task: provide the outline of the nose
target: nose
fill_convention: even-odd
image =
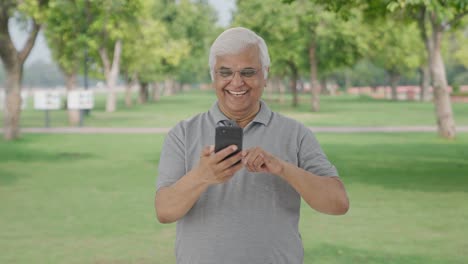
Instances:
[[[241,76],[239,71],[235,71],[237,72],[234,72],[231,82],[232,85],[236,86],[240,86],[244,84],[244,82]]]

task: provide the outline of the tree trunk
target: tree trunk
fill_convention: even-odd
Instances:
[[[69,126],[79,126],[80,122],[80,110],[78,109],[69,109],[67,110],[68,114],[68,120]],[[76,71],[72,73],[65,73],[66,85],[67,92],[70,92],[76,89],[77,77]]]
[[[316,46],[315,41],[312,41],[309,47],[309,54],[310,70],[310,74],[311,92],[312,96],[311,101],[311,110],[314,112],[318,112],[320,108],[320,103],[319,98],[320,90],[317,71],[317,64],[318,64],[316,56]]]
[[[428,101],[429,99],[430,79],[430,69],[427,63],[423,65],[421,65],[419,69],[420,75],[420,100],[423,101]]]
[[[285,101],[285,96],[286,88],[284,83],[284,79],[279,81],[279,100],[280,104],[283,104]]]
[[[19,123],[20,119],[22,98],[21,97],[22,66],[16,65],[11,68],[6,70],[7,75],[6,78],[5,104],[4,111],[4,138],[7,140],[13,140],[19,138],[20,131]]]
[[[272,100],[276,101],[276,94],[279,93],[280,90],[281,80],[279,77],[273,77],[272,80],[272,86],[270,87],[271,92],[271,96]]]
[[[140,83],[139,96],[139,102],[140,104],[144,104],[148,102],[149,94],[148,83],[146,82],[142,82]]]
[[[351,89],[351,82],[352,84],[351,77],[351,73],[349,69],[346,69],[344,75],[345,73],[345,84],[344,82],[345,88],[346,93],[350,87]]]
[[[429,96],[429,88],[431,84],[431,72],[430,67],[432,59],[432,55],[434,47],[433,48],[433,43],[429,37],[429,32],[427,28],[426,23],[429,17],[427,12],[426,7],[421,7],[420,11],[417,19],[420,36],[425,46],[426,50],[426,56],[425,61],[421,67],[421,74],[420,89],[421,87],[420,96],[422,101],[426,100]]]
[[[153,88],[152,99],[154,102],[158,102],[160,99],[160,88],[159,83],[155,82],[153,82],[152,86]]]
[[[132,93],[133,81],[129,80],[128,80],[126,84],[125,95],[125,105],[127,108],[131,108],[133,106]]]
[[[164,95],[169,96],[174,94],[174,80],[170,78],[167,78],[164,83]]]
[[[455,122],[453,116],[451,103],[449,94],[447,90],[447,83],[444,63],[443,62],[441,51],[441,42],[444,28],[433,13],[428,12],[425,7],[422,7],[418,19],[418,24],[420,31],[421,37],[426,47],[432,81],[433,91],[433,100],[435,107],[436,117],[439,135],[444,138],[451,139],[455,138],[456,134],[455,127]],[[431,29],[427,30],[426,23],[428,19],[431,25]]]
[[[127,108],[131,108],[133,105],[133,91],[132,91],[136,81],[138,78],[136,73],[135,73],[131,76],[133,77],[129,77],[127,74],[126,80],[125,97],[125,105]]]
[[[398,99],[398,92],[397,90],[400,78],[401,77],[399,73],[393,71],[389,71],[389,75],[391,88],[391,96],[392,100],[397,101]]]
[[[442,58],[441,49],[441,42],[443,33],[441,28],[433,21],[432,35],[433,47],[431,58],[432,60],[430,64],[433,84],[434,101],[439,135],[444,138],[451,139],[455,138],[456,134],[451,102],[449,93],[447,89],[447,83],[444,63]]]
[[[321,78],[320,81],[320,93],[325,95],[329,94],[329,91],[327,85],[327,79],[325,78]]]
[[[298,70],[294,62],[290,62],[287,64],[289,64],[291,71],[290,88],[293,96],[292,105],[293,107],[297,107],[298,105],[298,97],[297,84],[298,74]]]
[[[8,27],[9,16],[10,14],[9,9],[10,7],[7,1],[6,5],[2,5],[2,9],[0,12],[0,55],[6,74],[5,101],[3,125],[4,135],[5,140],[13,140],[19,138],[20,134],[20,128],[19,126],[21,110],[21,88],[23,65],[30,52],[34,45],[38,33],[40,29],[40,25],[33,20],[33,27],[23,47],[20,51],[17,51],[11,39]]]
[[[174,81],[174,90],[175,94],[176,94],[180,93],[182,89],[181,90],[182,86],[181,83],[177,81]]]
[[[274,83],[273,85],[273,80],[272,78],[268,78],[266,86],[264,88],[263,92],[264,96],[262,97],[266,98],[267,101],[273,101],[273,97],[272,94]]]
[[[117,40],[114,46],[114,54],[112,64],[111,63],[106,50],[103,46],[99,49],[99,53],[103,62],[106,79],[107,89],[108,87],[108,92],[106,104],[106,112],[114,112],[116,109],[116,97],[115,86],[117,81],[119,70],[120,63],[120,59],[122,48],[121,40]]]

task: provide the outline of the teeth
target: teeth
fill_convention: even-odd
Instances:
[[[228,90],[229,93],[233,95],[238,96],[244,95],[247,91],[244,91],[236,92]]]

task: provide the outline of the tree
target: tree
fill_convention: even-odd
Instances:
[[[312,89],[311,111],[319,111],[319,101],[320,87],[319,82],[320,76],[324,77],[337,69],[351,66],[361,57],[366,47],[364,39],[366,34],[360,31],[355,25],[359,23],[359,13],[353,11],[347,21],[328,11],[323,6],[311,1],[299,0],[289,4],[282,3],[277,1],[238,1],[238,12],[235,17],[235,23],[249,27],[264,37],[268,44],[275,67],[279,66],[279,72],[284,72],[285,68],[289,69],[291,82],[291,90],[293,94],[293,105],[297,105],[296,81],[301,74],[309,75]]]
[[[468,0],[455,0],[451,1],[437,0],[414,0],[410,1],[404,0],[393,0],[387,6],[389,10],[393,12],[402,11],[409,18],[418,21],[422,38],[425,44],[426,48],[428,54],[434,92],[434,100],[436,111],[436,116],[438,128],[438,132],[441,137],[451,139],[455,138],[456,132],[449,92],[447,88],[446,70],[442,56],[442,39],[445,32],[456,27],[462,18],[468,14]]]
[[[162,21],[167,28],[170,37],[174,42],[185,43],[184,49],[185,53],[176,64],[164,60],[163,65],[165,81],[165,94],[170,95],[184,84],[206,81],[209,77],[209,72],[207,64],[207,60],[209,47],[213,39],[220,30],[215,26],[216,18],[216,14],[213,8],[204,0],[193,1],[185,0],[178,1],[170,0],[158,1],[158,6],[154,11],[154,17]]]
[[[187,41],[189,50],[187,56],[183,56],[175,71],[177,80],[183,84],[190,83],[195,83],[209,80],[208,54],[211,44],[216,36],[220,33],[221,29],[216,26],[216,12],[210,4],[206,1],[197,1],[181,0],[176,5],[176,13],[172,22],[167,25],[174,39]]]
[[[167,68],[177,68],[183,58],[189,54],[189,44],[187,40],[183,38],[175,39],[172,35],[168,25],[160,17],[161,8],[163,2],[149,0],[141,2],[143,7],[138,17],[138,22],[132,30],[127,33],[126,38],[126,48],[123,52],[122,57],[122,72],[127,77],[127,81],[133,83],[139,83],[139,103],[146,103],[149,98],[149,84],[158,89],[157,82],[162,80],[167,73]],[[154,89],[153,94],[153,98],[159,94],[158,90]],[[129,102],[128,97],[125,101]]]
[[[385,18],[369,26],[369,31],[372,31],[372,37],[370,47],[368,54],[372,62],[386,70],[389,77],[392,90],[392,99],[397,101],[397,86],[402,75],[406,75],[412,72],[421,64],[422,56],[421,52],[423,45],[418,35],[417,25],[413,24],[406,24]]]
[[[318,81],[321,76],[325,85],[327,76],[337,70],[347,68],[353,66],[365,53],[368,49],[367,44],[369,37],[369,33],[360,26],[362,24],[360,10],[352,9],[347,10],[347,19],[326,9],[326,7],[319,2],[315,3],[308,1],[298,2],[299,8],[305,14],[301,16],[301,23],[306,28],[305,35],[309,37],[308,48],[310,71],[310,77],[312,89],[311,108],[312,111],[319,111],[319,96],[321,89]]]
[[[468,83],[468,17],[465,17],[465,21],[462,22],[463,28],[460,30],[452,31],[445,35],[443,44],[444,50],[443,49],[444,62],[446,63],[447,79],[448,83],[452,86],[454,92],[459,91],[459,87]]]
[[[72,1],[52,1],[50,4],[50,11],[45,28],[45,34],[54,59],[59,66],[65,77],[65,84],[68,92],[76,89],[77,79],[80,67],[84,63],[87,43],[86,26],[87,28],[86,10],[89,2],[82,0],[74,0]],[[68,109],[68,115],[69,125],[76,126],[80,123],[80,110],[74,109]]]
[[[397,19],[405,18],[410,21],[415,21],[418,23],[421,37],[425,45],[427,51],[431,75],[434,94],[434,101],[436,112],[436,117],[439,135],[444,138],[453,139],[456,134],[451,102],[447,85],[446,73],[441,51],[444,32],[451,30],[460,25],[460,21],[468,14],[468,0],[389,0],[385,1],[377,0],[309,0],[312,1],[318,1],[335,11],[340,12],[339,10],[347,10],[351,7],[359,6],[363,7],[369,17],[373,18],[387,15],[391,15]],[[296,0],[282,0],[287,2],[291,2]]]
[[[7,140],[13,140],[18,138],[20,134],[19,124],[21,111],[21,99],[20,95],[21,91],[22,73],[24,63],[34,45],[36,38],[41,27],[41,23],[44,19],[45,15],[45,11],[48,1],[46,0],[30,0],[26,1],[4,0],[0,2],[0,55],[6,74],[6,102],[4,112],[4,138]],[[29,35],[23,47],[18,51],[12,41],[8,28],[9,19],[14,19],[15,16],[20,18],[30,27]]]
[[[120,70],[120,62],[123,46],[126,39],[127,33],[137,26],[137,19],[141,11],[141,0],[107,0],[89,1],[89,26],[87,34],[90,39],[88,43],[91,53],[95,58],[99,58],[101,62],[101,67],[105,76],[108,93],[106,103],[106,112],[114,112],[116,109],[116,95],[115,88]]]
[[[297,81],[301,73],[306,71],[307,67],[307,60],[306,39],[301,31],[295,8],[294,6],[283,4],[273,0],[257,1],[238,1],[233,24],[246,27],[252,30],[264,38],[268,46],[271,59],[270,77],[289,75],[290,90],[293,95],[292,103],[293,107],[298,105],[297,87]]]

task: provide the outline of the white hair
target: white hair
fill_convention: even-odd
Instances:
[[[209,65],[210,69],[211,79],[214,80],[214,69],[216,62],[217,56],[220,56],[230,54],[237,54],[241,52],[247,48],[252,45],[256,45],[259,49],[260,53],[260,63],[261,63],[265,79],[267,79],[268,72],[268,68],[270,65],[270,58],[268,52],[268,48],[264,40],[254,32],[246,28],[240,27],[232,28],[226,30],[218,36],[212,45],[210,49],[209,60]]]

